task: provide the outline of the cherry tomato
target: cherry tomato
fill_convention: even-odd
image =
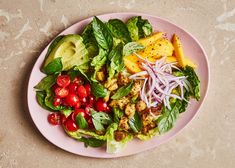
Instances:
[[[55,89],[59,87],[55,82],[54,86],[53,84],[52,87],[51,87],[54,92],[55,92]]]
[[[105,112],[107,112],[107,113],[111,112],[111,109],[108,105]]]
[[[77,109],[81,107],[81,102],[79,100],[76,104],[77,105],[73,105],[75,106],[73,107]]]
[[[77,77],[74,78],[73,82],[79,84],[77,85],[82,85],[84,82],[82,78],[77,76]]]
[[[54,97],[53,104],[55,106],[59,106],[61,103],[61,98],[57,97]]]
[[[91,107],[85,107],[85,113],[89,116],[91,116],[90,109],[91,111]]]
[[[65,102],[70,106],[75,106],[79,101],[79,97],[75,94],[73,93],[69,93],[65,98]]]
[[[67,87],[70,83],[70,77],[67,75],[61,75],[57,77],[56,83],[61,87]]]
[[[72,93],[76,93],[77,92],[78,84],[74,82],[73,82],[69,84],[68,89],[69,87],[69,92]]]
[[[66,88],[57,87],[55,90],[55,95],[61,98],[65,97],[69,94],[69,90]]]
[[[83,86],[85,87],[88,97],[91,93],[91,88],[90,83],[89,85],[88,83]]]
[[[78,126],[76,125],[75,121],[74,121],[71,119],[67,119],[65,123],[64,124],[66,129],[69,131],[73,132],[78,130]]]
[[[60,113],[52,113],[48,115],[48,122],[53,125],[59,125],[60,123],[60,116],[61,118]]]
[[[67,119],[65,115],[64,114],[60,114],[60,120],[61,124],[64,124],[65,123]]]
[[[84,86],[82,85],[80,85],[77,89],[77,95],[81,98],[86,98],[87,96],[87,92]]]
[[[80,98],[80,101],[82,105],[86,105],[88,101],[87,102],[87,98],[83,97],[85,98]]]
[[[95,107],[97,111],[101,111],[105,112],[107,108],[107,103],[101,98],[100,98],[96,101],[95,106]]]
[[[90,95],[88,99],[89,105],[92,106],[94,105],[95,101],[95,97],[91,95]]]

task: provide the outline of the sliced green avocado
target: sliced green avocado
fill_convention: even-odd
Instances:
[[[44,63],[43,68],[44,68],[51,62],[55,59],[61,57],[61,60],[63,67],[62,71],[67,70],[68,70],[75,66],[80,66],[84,67],[84,64],[88,62],[89,61],[88,52],[83,43],[83,40],[81,36],[72,34],[71,35],[67,35],[62,38],[52,50],[46,59]]]

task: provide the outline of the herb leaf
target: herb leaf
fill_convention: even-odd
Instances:
[[[106,50],[109,50],[111,48],[113,44],[113,40],[112,36],[109,31],[106,25],[100,20],[95,16],[93,19],[92,24],[93,32],[97,42],[99,46]]]
[[[107,89],[102,85],[97,82],[91,82],[91,89],[94,96],[98,98],[101,97],[102,98],[106,96],[107,94]]]
[[[78,139],[79,141],[84,142],[85,146],[86,147],[90,146],[91,147],[99,147],[103,146],[106,142],[105,140],[101,140],[94,138],[90,138],[80,137],[82,138]]]
[[[119,122],[121,118],[124,114],[124,113],[121,109],[114,107],[113,110],[113,118],[115,123],[119,123]]]
[[[55,83],[56,79],[57,76],[55,75],[49,75],[45,77],[34,87],[34,88],[41,91],[45,90],[50,89],[53,84]]]
[[[117,92],[110,98],[113,99],[119,99],[129,94],[132,88],[133,83],[131,82],[127,85],[123,86],[117,90]]]
[[[121,20],[117,19],[112,19],[108,21],[107,26],[108,27],[110,31],[113,36],[114,37],[121,40],[125,43],[130,42],[131,40],[128,30],[126,26]]]
[[[79,128],[82,129],[86,129],[88,126],[88,124],[85,118],[84,119],[84,115],[83,117],[81,113],[79,113],[78,115],[77,113],[76,120],[75,118],[77,125],[78,123]]]
[[[56,58],[49,63],[43,68],[43,72],[44,72],[49,75],[49,74],[53,74],[59,72],[61,72],[63,68],[62,61],[61,62],[61,57],[57,57],[59,58]]]
[[[105,130],[104,129],[104,126],[102,125],[108,125],[112,123],[112,119],[111,118],[107,113],[101,112],[97,112],[93,110],[92,110],[91,114],[92,116],[92,120],[96,130],[101,131]]]
[[[45,101],[46,93],[45,91],[36,91],[36,98],[39,105],[43,108],[47,110],[50,110],[50,108],[49,108],[45,105]]]
[[[137,52],[141,50],[145,49],[145,47],[143,45],[136,42],[130,42],[126,44],[123,49],[123,55],[126,56],[130,55],[135,52]]]
[[[131,129],[136,133],[139,132],[142,128],[142,124],[140,116],[138,112],[135,112],[134,116],[128,121]]]

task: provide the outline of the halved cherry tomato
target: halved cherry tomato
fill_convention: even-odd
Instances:
[[[67,119],[65,115],[64,114],[60,114],[61,116],[60,115],[60,120],[61,124],[64,124],[65,123]]]
[[[76,93],[77,92],[78,84],[74,82],[73,82],[69,84],[68,89],[69,87],[69,92],[72,93]]]
[[[107,113],[111,112],[111,109],[108,105],[105,112],[107,112]]]
[[[66,88],[57,87],[55,90],[55,95],[61,98],[65,97],[69,94],[69,90]]]
[[[67,87],[70,83],[70,79],[69,75],[61,75],[57,77],[56,83],[61,87]]]
[[[53,102],[54,107],[55,106],[59,106],[61,103],[61,98],[57,97],[54,97]]]
[[[55,92],[55,89],[59,87],[55,82],[54,86],[53,84],[52,87],[51,87],[54,92]]]
[[[84,87],[86,90],[88,97],[91,93],[91,88],[90,83],[89,85],[88,83],[84,85]]]
[[[76,104],[77,105],[73,105],[75,106],[73,107],[77,109],[81,107],[81,102],[79,100]]]
[[[69,131],[73,132],[78,130],[78,126],[76,125],[75,121],[74,121],[71,119],[67,119],[65,123],[64,124],[66,129]]]
[[[84,86],[82,85],[80,85],[77,89],[77,95],[81,98],[86,98],[87,96],[87,92]]]
[[[89,116],[91,116],[91,112],[89,111],[91,111],[91,107],[87,106],[86,108],[85,106],[85,113]]]
[[[82,85],[84,82],[82,78],[77,76],[77,77],[74,78],[73,82],[79,84],[77,85]]]
[[[65,101],[69,106],[73,106],[77,105],[78,101],[79,103],[79,98],[76,94],[72,93],[70,93],[65,97]]]
[[[61,122],[60,123],[61,119],[60,121],[61,117],[60,113],[55,113],[57,112],[53,113],[52,113],[48,115],[48,122],[53,125],[59,125]]]
[[[82,105],[87,105],[87,101],[88,103],[87,98],[83,97],[85,98],[81,98],[79,99]]]
[[[87,121],[89,129],[90,128],[94,128],[94,123],[93,125],[92,117],[90,117]]]
[[[92,95],[91,94],[88,98],[88,102],[89,106],[93,107],[95,102],[95,97]]]
[[[96,110],[99,111],[105,112],[107,109],[107,103],[101,98],[100,98],[96,101],[95,106]]]

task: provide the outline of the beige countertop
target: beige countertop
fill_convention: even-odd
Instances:
[[[65,2],[64,0],[8,0],[0,0],[0,94],[0,112],[0,168],[18,168],[35,167],[33,168],[58,167],[74,168],[83,167],[98,168],[111,167],[131,167],[140,168],[144,167],[179,168],[235,168],[235,63],[235,0],[217,0],[206,1],[180,0],[175,1],[159,0],[148,0],[144,1],[136,0],[98,0],[94,1],[90,0],[69,0]],[[98,159],[83,157],[69,153],[53,145],[44,138],[35,127],[29,115],[26,99],[27,80],[34,63],[42,50],[52,38],[65,28],[82,19],[91,16],[110,12],[140,12],[159,16],[167,19],[186,29],[194,35],[204,47],[209,59],[211,76],[209,91],[205,102],[193,121],[182,131],[169,141],[154,149],[132,156],[115,159]]]

